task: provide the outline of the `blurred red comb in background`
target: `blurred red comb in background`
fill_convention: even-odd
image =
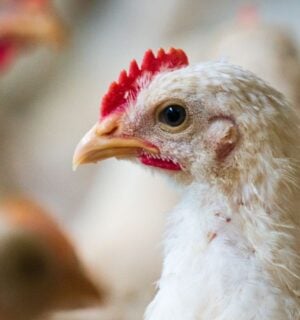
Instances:
[[[256,24],[260,21],[260,17],[259,10],[257,6],[253,4],[250,4],[242,6],[238,9],[237,15],[237,18],[238,22],[243,24],[248,25]]]

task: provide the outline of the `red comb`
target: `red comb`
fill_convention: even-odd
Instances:
[[[146,51],[140,69],[135,59],[130,64],[128,75],[125,70],[121,71],[118,81],[111,84],[108,91],[103,98],[100,109],[100,114],[101,118],[105,117],[116,110],[121,111],[127,106],[129,101],[134,101],[141,88],[141,84],[139,80],[143,77],[149,83],[153,76],[162,71],[178,69],[188,65],[188,59],[183,50],[171,48],[167,54],[163,49],[159,49],[156,58],[151,50]]]

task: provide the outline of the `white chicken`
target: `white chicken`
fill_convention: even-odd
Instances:
[[[300,198],[298,188],[300,175],[298,142],[300,137],[298,116],[282,95],[253,74],[239,67],[221,62],[187,66],[187,58],[181,50],[172,49],[168,54],[160,50],[156,58],[151,51],[147,51],[140,69],[134,60],[127,75],[123,70],[118,82],[112,84],[108,93],[104,96],[100,110],[100,119],[86,135],[78,146],[74,156],[74,166],[113,157],[131,159],[164,173],[185,189],[182,200],[170,214],[168,230],[165,241],[164,264],[157,294],[147,310],[146,320],[191,320],[284,319],[295,320],[300,318],[299,291],[300,287],[299,240],[299,222],[298,211]]]

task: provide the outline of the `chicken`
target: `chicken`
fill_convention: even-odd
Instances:
[[[57,224],[36,204],[26,199],[12,199],[4,201],[0,206],[0,318],[8,320],[31,320],[43,314],[56,310],[78,308],[96,304],[103,300],[103,293],[92,282],[87,275],[71,244]]]
[[[284,96],[250,72],[224,62],[212,62],[188,66],[187,58],[183,51],[172,49],[167,53],[160,49],[156,57],[150,50],[146,53],[140,69],[135,61],[131,63],[129,73],[121,72],[118,82],[114,82],[103,99],[100,109],[100,119],[81,141],[76,149],[73,160],[74,166],[113,157],[129,159],[160,172],[183,188],[182,199],[169,215],[168,231],[165,239],[164,264],[156,296],[146,311],[146,320],[197,320],[215,320],[300,319],[300,277],[298,248],[300,244],[298,211],[300,199],[298,188],[300,176],[298,140],[300,136],[299,120],[294,110],[286,101]]]
[[[208,57],[218,59],[223,56],[230,62],[241,66],[255,73],[276,88],[284,93],[288,99],[290,99],[297,108],[300,108],[300,95],[298,89],[300,85],[300,56],[298,46],[296,40],[291,33],[282,26],[270,23],[266,23],[260,15],[257,8],[246,6],[241,8],[235,22],[225,26],[220,30],[208,53]]]
[[[0,67],[3,71],[9,66],[18,54],[20,52],[34,44],[46,43],[55,46],[61,45],[65,39],[65,27],[50,4],[48,0],[2,0],[0,7]]]
[[[20,114],[20,104],[24,108],[24,101],[29,99],[29,97],[37,95],[37,87],[41,88],[42,79],[41,75],[47,70],[47,60],[40,60],[42,68],[36,68],[37,59],[33,58],[30,62],[26,62],[24,67],[17,68],[17,72],[12,72],[8,75],[6,71],[11,70],[12,66],[20,55],[33,48],[43,45],[48,45],[57,48],[66,42],[66,28],[61,20],[56,13],[49,0],[0,0],[0,74],[5,76],[5,80],[1,82],[0,102],[1,136],[1,148],[3,152],[1,156],[0,185],[0,197],[17,189],[17,183],[13,176],[11,162],[8,158],[8,139],[11,131],[13,131],[17,118],[16,114]],[[39,81],[33,80],[39,75]],[[24,115],[22,112],[22,119],[24,122]]]

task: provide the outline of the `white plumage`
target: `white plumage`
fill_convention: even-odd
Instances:
[[[148,308],[146,314],[146,320],[211,320],[300,319],[299,296],[300,273],[298,252],[299,244],[298,216],[299,200],[299,121],[295,112],[282,95],[253,74],[238,67],[225,63],[208,63],[170,71],[162,71],[140,91],[135,102],[130,103],[125,113],[100,121],[93,137],[85,138],[76,153],[75,160],[83,159],[81,151],[85,152],[86,158],[78,162],[87,162],[109,156],[120,155],[121,139],[135,139],[141,148],[141,141],[147,142],[143,147],[155,161],[150,164],[156,166],[158,160],[170,159],[181,166],[181,171],[158,170],[166,173],[184,188],[182,200],[170,214],[168,229],[165,240],[164,267],[158,286],[158,293]],[[183,125],[175,126],[161,121],[162,106],[184,108],[187,115]],[[140,162],[145,151],[136,150],[136,156]],[[149,151],[149,143],[157,148],[157,153]],[[132,158],[133,153],[128,151],[128,157]]]
[[[217,113],[229,115],[235,119],[241,135],[240,145],[223,168],[218,166],[205,151],[198,136],[193,137],[192,142],[199,146],[191,151],[195,157],[191,167],[193,183],[187,187],[181,202],[170,215],[170,224],[165,245],[164,269],[159,285],[159,292],[147,311],[146,319],[229,319],[298,319],[300,315],[298,292],[299,288],[298,225],[298,166],[299,152],[297,144],[299,133],[298,124],[294,122],[297,117],[286,103],[283,97],[250,74],[239,69],[225,64],[209,64],[204,66],[178,71],[178,73],[190,73],[189,77],[196,76],[198,81],[197,89],[204,93],[202,104],[218,109]],[[176,71],[169,77],[176,77]],[[194,153],[201,152],[200,156]]]

